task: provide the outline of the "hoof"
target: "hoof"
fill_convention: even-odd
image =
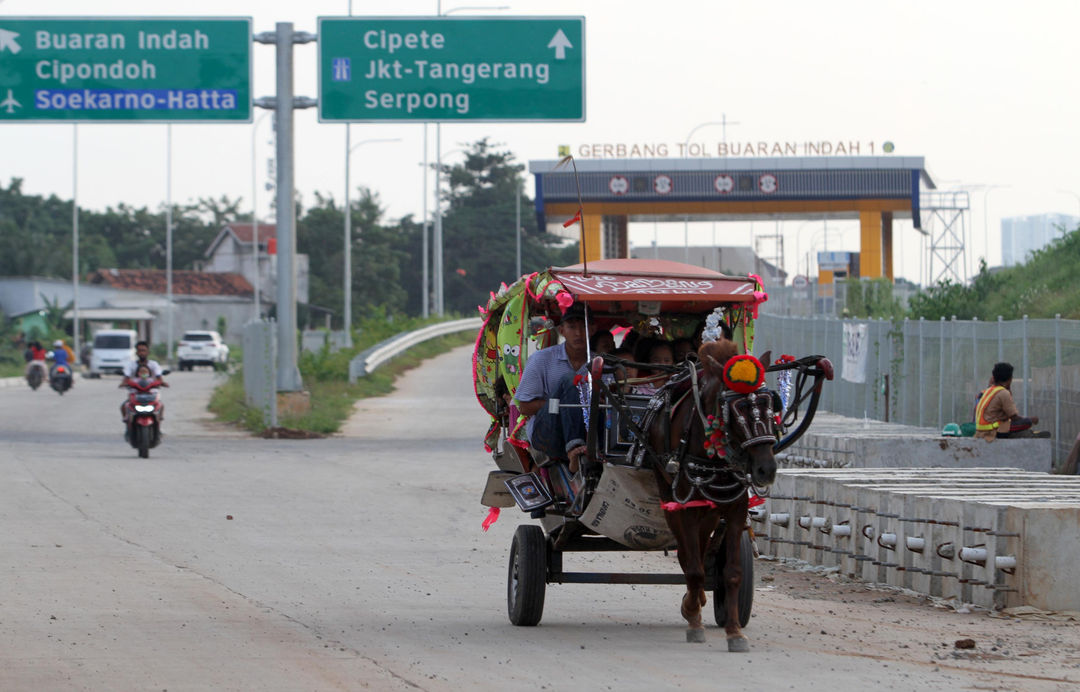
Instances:
[[[687,629],[686,634],[686,641],[689,643],[705,643],[706,639],[706,636],[704,628],[699,629]]]
[[[744,653],[750,650],[748,638],[742,636],[727,639],[728,651],[731,652]]]

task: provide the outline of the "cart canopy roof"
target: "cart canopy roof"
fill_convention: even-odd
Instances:
[[[755,280],[748,277],[732,277],[704,268],[667,260],[651,259],[608,259],[590,262],[586,265],[578,264],[566,267],[556,267],[548,270],[575,298],[591,304],[596,303],[634,301],[658,301],[664,304],[664,310],[694,311],[721,303],[741,303],[754,301]]]

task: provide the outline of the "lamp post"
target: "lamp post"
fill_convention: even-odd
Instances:
[[[352,319],[351,314],[351,285],[352,281],[351,260],[351,243],[350,160],[351,152],[365,144],[383,142],[396,142],[402,140],[398,138],[380,138],[363,140],[354,145],[350,146],[350,126],[346,123],[345,185],[344,244],[344,309],[344,326],[346,345],[352,347],[351,330]]]
[[[1009,185],[989,185],[985,187],[984,196],[984,212],[983,216],[984,226],[984,234],[985,252],[984,259],[988,267],[990,266],[990,256],[989,258],[990,247],[988,229],[988,199],[991,192],[995,189],[1009,187]]]
[[[442,142],[438,126],[436,132],[436,151],[437,155],[435,188],[434,193],[435,215],[433,251],[434,250],[432,277],[434,285],[435,313],[440,316],[445,315],[442,223],[441,188],[441,162],[443,157],[458,152],[465,152],[464,148],[457,148],[444,152],[439,147]]]
[[[273,111],[265,111],[254,123],[252,133],[252,222],[253,244],[253,257],[254,269],[253,274],[254,304],[254,312],[253,319],[258,320],[261,316],[260,293],[259,237],[259,229],[257,195],[257,177],[256,166],[257,132],[259,124],[267,117],[272,115]]]
[[[721,141],[726,143],[726,125],[736,125],[741,123],[734,121],[726,121],[726,114],[722,114],[722,119],[718,121],[708,121],[700,123],[692,128],[689,132],[684,142],[682,149],[682,156],[688,156],[688,147],[690,140],[695,132],[700,129],[708,126],[719,125],[722,127],[722,137]]]
[[[809,258],[819,241],[823,243],[823,251],[828,252],[828,237],[829,233],[838,232],[842,233],[842,229],[836,228],[832,228],[825,226],[814,233],[811,238],[806,256],[807,262],[807,276],[809,279],[810,271],[809,267],[810,265]]]
[[[172,217],[172,146],[171,123],[166,123],[166,130],[167,139],[166,176],[166,270],[168,311],[167,330],[167,361],[171,363],[173,355],[173,340],[174,318],[172,267],[173,262],[172,239],[173,222]]]
[[[795,258],[796,274],[798,270],[800,251],[800,244],[801,232],[807,225],[818,222],[816,218],[802,222],[795,232]],[[827,219],[823,216],[820,220],[823,225],[822,228],[826,228]],[[807,266],[807,278],[809,278],[809,269]]]
[[[436,121],[436,150],[437,154],[436,169],[436,213],[433,244],[435,258],[432,275],[435,286],[435,295],[436,311],[439,316],[444,315],[444,279],[442,263],[443,250],[442,229],[442,212],[438,197],[441,184],[441,123]],[[454,12],[480,10],[509,10],[510,6],[461,6],[449,9],[444,12],[441,9],[441,0],[437,0],[437,16],[445,16]]]
[[[73,253],[73,345],[74,352],[77,357],[80,351],[79,313],[79,269],[78,248],[79,244],[78,217],[78,127],[77,122],[73,127],[73,142],[72,146],[73,156],[72,174],[73,186],[73,193],[72,197],[73,203],[72,219],[73,239],[72,249]]]

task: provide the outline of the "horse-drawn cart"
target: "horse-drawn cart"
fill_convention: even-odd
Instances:
[[[656,260],[607,260],[530,274],[490,296],[474,355],[474,379],[478,401],[493,418],[484,442],[498,468],[490,473],[481,501],[490,508],[486,529],[503,508],[517,506],[541,523],[518,526],[511,546],[508,577],[508,612],[514,625],[536,625],[541,620],[547,583],[687,584],[682,611],[689,624],[688,641],[704,641],[700,613],[707,588],[714,591],[714,618],[727,632],[730,650],[747,649],[740,628],[748,623],[753,599],[753,544],[746,528],[750,501],[760,502],[776,472],[774,453],[795,441],[812,421],[824,380],[833,377],[830,363],[822,356],[753,358],[754,322],[759,304],[767,299],[758,277],[731,277],[690,265]],[[587,331],[610,331],[627,341],[634,337],[659,341],[702,340],[706,344],[672,366],[645,363],[626,356],[588,353],[588,374],[576,376],[569,396],[545,402],[549,413],[578,408],[586,421],[586,453],[577,465],[552,462],[530,449],[514,396],[529,353],[558,343],[555,327],[564,311],[573,303],[585,303]],[[564,552],[677,550],[683,573],[572,572],[563,570]],[[635,367],[651,371],[651,380],[633,377]],[[765,383],[766,372],[775,373],[776,385],[772,390]],[[663,380],[659,388],[640,385]]]

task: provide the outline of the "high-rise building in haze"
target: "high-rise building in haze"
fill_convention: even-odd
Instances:
[[[1006,267],[1024,263],[1030,253],[1046,246],[1053,240],[1077,229],[1080,224],[1080,218],[1070,215],[1053,213],[1018,217],[1003,218],[1001,222],[1002,252],[1002,265]]]

